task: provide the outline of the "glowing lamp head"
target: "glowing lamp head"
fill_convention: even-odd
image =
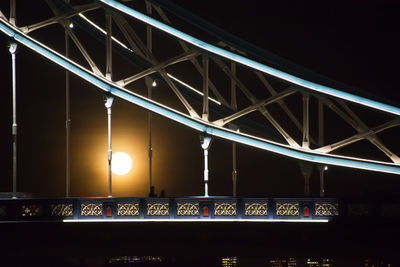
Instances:
[[[127,174],[131,169],[132,167],[132,161],[129,155],[123,152],[118,152],[112,155],[112,162],[111,169],[114,174],[121,175]]]

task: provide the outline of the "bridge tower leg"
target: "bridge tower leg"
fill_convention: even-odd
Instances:
[[[208,191],[209,172],[208,167],[208,152],[212,139],[210,136],[202,135],[200,135],[201,148],[202,146],[204,153],[204,178],[205,192],[204,196],[207,197],[209,196]]]
[[[109,186],[108,197],[112,197],[112,174],[111,170],[112,164],[112,157],[111,138],[111,109],[113,102],[114,98],[111,96],[106,96],[105,103],[105,107],[107,108],[108,122],[108,168]]]
[[[303,176],[305,180],[304,187],[304,195],[308,197],[309,195],[310,197],[310,182],[309,184],[311,173],[312,175],[313,166],[312,164],[304,163],[305,162],[300,162],[299,165]]]
[[[9,52],[11,53],[12,61],[12,87],[13,109],[13,115],[12,128],[13,150],[13,198],[17,198],[17,188],[16,190],[17,182],[17,129],[16,108],[16,55],[17,47],[18,47],[17,43],[11,43],[9,46]]]

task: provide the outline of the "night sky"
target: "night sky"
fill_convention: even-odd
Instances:
[[[400,35],[396,17],[400,7],[397,1],[342,1],[326,3],[322,1],[274,1],[261,5],[259,1],[179,1],[174,2],[215,25],[251,43],[325,76],[365,92],[370,96],[400,106],[400,94],[397,87]],[[18,125],[18,191],[30,193],[34,196],[62,197],[65,193],[65,101],[64,70],[21,45],[17,55]],[[103,104],[103,92],[71,74],[71,196],[107,196],[107,130],[106,110]],[[153,183],[158,194],[164,188],[167,196],[203,195],[202,171],[203,163],[198,133],[155,114],[153,120]],[[238,196],[289,197],[303,196],[303,180],[297,162],[291,159],[239,145],[238,150]],[[113,151],[125,151],[133,157],[133,170],[126,176],[113,176],[113,196],[144,196],[148,195],[147,122],[147,111],[116,98],[113,108]],[[326,193],[328,197],[369,197],[395,194],[400,185],[399,176],[331,167],[326,174]],[[5,35],[0,35],[1,85],[2,97],[0,129],[1,167],[0,192],[12,191],[11,84],[11,60]],[[230,195],[232,191],[231,172],[231,143],[221,140],[214,140],[210,152],[210,195]],[[43,4],[35,8],[30,1],[17,1],[17,26],[23,26],[51,16],[51,11]],[[63,53],[64,32],[58,24],[37,32],[31,34]],[[400,153],[398,126],[381,136],[385,144],[396,153]],[[93,40],[84,39],[90,53],[98,62],[104,73],[105,49],[99,50],[92,46]],[[124,75],[132,73],[127,65],[115,56],[114,71]],[[169,102],[167,88],[159,85],[153,92],[154,98]],[[318,178],[315,170],[311,182],[311,195],[318,196]],[[0,8],[8,17],[8,1],[2,1]],[[71,43],[71,56],[80,60],[77,50]],[[138,92],[145,92],[143,81],[135,84]],[[161,45],[155,43],[154,48],[157,54]],[[355,145],[352,150],[364,150],[361,146]],[[372,121],[368,126],[378,126]]]

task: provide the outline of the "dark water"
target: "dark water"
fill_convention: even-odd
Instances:
[[[399,266],[400,234],[398,223],[364,222],[348,222],[321,224],[274,223],[134,223],[34,223],[0,224],[1,245],[0,266]]]

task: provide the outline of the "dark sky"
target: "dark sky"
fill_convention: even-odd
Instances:
[[[400,6],[394,1],[342,1],[327,3],[320,1],[273,1],[260,5],[261,1],[179,1],[174,2],[223,29],[249,42],[323,75],[396,104],[400,102],[397,86],[399,51],[399,31],[395,18]],[[35,196],[63,196],[65,189],[65,154],[64,71],[28,49],[21,47],[18,56],[18,118],[19,126],[18,147],[18,191],[31,193]],[[71,76],[72,159],[71,168],[72,196],[107,196],[106,152],[107,146],[106,114],[102,92],[76,77]],[[164,188],[168,196],[203,195],[202,170],[202,152],[200,148],[198,133],[159,116],[153,116],[154,182],[157,192]],[[239,146],[238,151],[238,195],[243,196],[301,196],[303,191],[303,179],[296,161],[266,152]],[[134,169],[130,174],[123,177],[114,176],[114,196],[145,196],[148,191],[147,160],[147,112],[139,108],[117,99],[113,111],[113,150],[128,152],[133,157]],[[333,197],[395,194],[400,185],[398,176],[332,167],[326,173],[326,194]],[[0,38],[2,70],[1,89],[4,93],[1,108],[1,145],[2,151],[0,191],[12,190],[11,155],[11,103],[10,56],[6,48],[7,40],[3,34]],[[215,195],[231,195],[231,143],[216,139],[210,150],[210,194]],[[37,7],[23,5],[18,1],[18,26],[36,22],[38,17],[52,14],[43,3],[37,13],[30,11]],[[63,32],[57,24],[46,30],[35,32],[34,36],[63,52]],[[386,135],[385,144],[395,152],[400,153],[397,137],[399,132],[397,128]],[[311,189],[314,196],[318,195],[318,176],[314,171]],[[154,98],[164,98],[170,96],[162,91],[167,89],[161,86],[154,91]],[[104,51],[93,49],[92,54],[104,65]],[[2,3],[0,10],[8,10],[8,3]],[[71,48],[72,57],[77,55],[75,48]],[[120,70],[126,65],[115,65],[115,69]]]

